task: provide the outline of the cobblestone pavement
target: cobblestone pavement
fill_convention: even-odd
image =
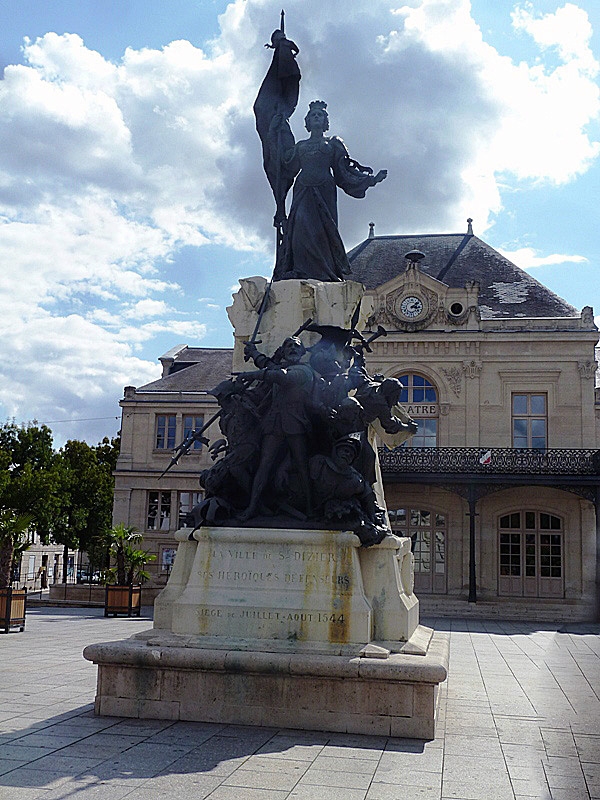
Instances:
[[[424,619],[424,623],[447,631],[451,641],[450,674],[442,689],[436,740],[427,743],[411,740],[210,724],[94,717],[92,707],[97,669],[80,655],[85,644],[123,638],[150,627],[150,619],[104,619],[101,609],[61,609],[42,607],[29,610],[26,632],[0,635],[0,800],[160,800],[393,800],[526,800],[575,800],[600,797],[600,625],[571,625],[560,628],[544,624]]]

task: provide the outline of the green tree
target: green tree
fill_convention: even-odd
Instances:
[[[28,527],[44,535],[49,533],[48,522],[55,486],[54,463],[55,459],[51,430],[45,426],[39,426],[35,423],[19,426],[9,420],[0,427],[0,497],[1,533],[0,580],[10,581],[10,566],[15,554],[15,549],[22,548],[24,530]]]
[[[120,450],[120,435],[111,439],[106,437],[97,445],[93,448],[97,455],[98,463],[107,469],[111,475],[115,471]]]
[[[62,581],[67,581],[67,555],[69,549],[85,550],[97,556],[103,539],[111,527],[114,480],[112,474],[118,453],[117,444],[106,439],[95,448],[79,440],[69,440],[57,455],[56,464],[57,480],[51,532],[52,541],[64,546],[63,571]]]
[[[18,515],[31,515],[31,526],[46,544],[50,541],[63,545],[64,551],[62,581],[67,582],[68,549],[88,550],[99,557],[103,539],[111,527],[114,480],[112,476],[119,450],[119,440],[106,438],[95,447],[81,441],[71,440],[57,452],[53,448],[52,433],[48,427],[34,422],[19,426],[9,420],[0,427],[0,510],[11,511]]]
[[[0,589],[10,586],[12,566],[14,562],[18,560],[24,551],[30,546],[29,529],[33,519],[31,515],[18,513],[9,509],[0,509]]]
[[[0,427],[0,466],[2,474],[0,481],[0,509],[11,509],[20,513],[32,513],[35,519],[43,519],[46,505],[50,499],[54,487],[52,470],[55,457],[51,430],[43,425],[38,427],[36,423],[18,426],[13,422],[8,422]]]

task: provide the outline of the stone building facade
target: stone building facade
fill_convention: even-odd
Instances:
[[[12,566],[11,582],[14,587],[26,587],[30,593],[43,590],[62,583],[63,578],[64,550],[63,545],[50,544],[44,545],[38,534],[31,532],[30,537],[30,546]],[[69,550],[67,557],[67,581],[74,583],[79,579],[78,561],[80,556],[79,551]]]
[[[597,330],[590,307],[577,311],[474,235],[470,223],[467,234],[380,237],[372,235],[349,254],[353,279],[363,283],[372,302],[371,329],[383,325],[389,333],[375,342],[367,363],[371,372],[401,378],[406,387],[402,401],[419,424],[419,432],[405,447],[380,453],[391,526],[413,540],[416,588],[424,613],[494,615],[548,619],[591,619],[596,613],[597,542],[600,538],[600,393],[595,387]],[[206,448],[200,445],[161,478],[185,432],[208,421],[219,410],[208,391],[231,372],[232,350],[181,346],[162,356],[163,377],[141,388],[126,387],[123,401],[122,448],[116,474],[114,520],[133,524],[144,533],[145,546],[157,554],[152,584],[164,584],[174,552],[173,533],[198,497],[198,472],[211,464]],[[206,432],[211,441],[220,437],[217,421]]]

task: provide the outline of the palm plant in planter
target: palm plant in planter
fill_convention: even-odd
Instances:
[[[142,540],[142,534],[137,531],[135,527],[119,523],[108,532],[107,542],[110,555],[115,564],[104,571],[104,581],[106,585],[105,596],[105,607],[104,616],[123,614],[139,616],[141,612],[141,584],[150,578],[149,573],[144,569],[147,563],[155,560],[156,556],[135,546]]]

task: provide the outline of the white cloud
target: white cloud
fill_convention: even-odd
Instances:
[[[197,302],[204,307],[211,310],[220,311],[222,307],[219,304],[215,303],[215,299],[211,297],[200,297]],[[236,291],[239,287],[231,291]]]
[[[8,418],[48,420],[73,419],[73,424],[56,428],[55,433],[60,442],[67,438],[84,438],[99,440],[106,432],[115,434],[120,425],[107,421],[76,423],[77,418],[109,417],[119,413],[118,402],[125,384],[142,384],[157,378],[160,373],[159,365],[150,363],[134,356],[130,345],[97,325],[75,314],[58,318],[40,311],[26,319],[13,318],[10,336],[6,331],[0,332],[0,347],[5,355],[0,366],[0,404]]]
[[[542,49],[556,49],[564,62],[576,61],[581,70],[588,72],[592,78],[598,74],[598,64],[590,48],[590,42],[593,30],[586,12],[575,4],[568,2],[553,13],[537,14],[533,3],[527,2],[514,9],[511,15],[515,29],[527,32]]]
[[[300,107],[292,124],[300,136],[306,102],[317,95],[329,100],[333,130],[343,135],[356,157],[389,168],[389,179],[360,202],[343,199],[342,227],[350,244],[366,235],[366,216],[376,218],[379,232],[463,226],[466,215],[476,216],[481,230],[500,205],[499,175],[561,183],[584,171],[598,153],[598,143],[591,141],[585,127],[600,109],[596,76],[599,68],[590,48],[591,27],[586,12],[569,2],[552,14],[536,15],[532,5],[519,6],[513,13],[514,28],[542,53],[551,49],[558,57],[546,67],[534,59],[517,65],[485,42],[467,0],[422,0],[393,9],[383,0],[361,5],[319,4],[318,24],[310,9],[317,3],[292,0],[287,19],[302,49],[299,59],[304,74]],[[182,40],[159,49],[127,50],[117,66],[87,48],[78,36],[49,34],[24,46],[29,66],[7,67],[3,84],[7,149],[1,184],[7,207],[22,210],[27,203],[43,199],[51,182],[54,202],[91,189],[119,202],[119,212],[158,231],[166,252],[181,244],[200,245],[210,241],[241,248],[271,247],[269,229],[272,203],[263,173],[250,105],[271,56],[261,46],[277,17],[274,2],[235,0],[222,17],[222,34],[206,52]],[[31,181],[31,190],[23,191],[23,176]]]
[[[149,298],[139,301],[123,312],[124,316],[129,319],[145,319],[149,317],[155,317],[164,315],[172,310],[168,304],[163,301],[155,300]]]
[[[542,256],[535,249],[528,247],[523,247],[515,250],[508,250],[499,248],[499,251],[507,258],[522,269],[534,268],[542,266],[550,266],[571,263],[587,263],[588,259],[580,255],[553,254]]]
[[[206,336],[207,328],[206,324],[195,320],[167,319],[159,321],[149,322],[140,325],[120,327],[119,338],[134,345],[139,345],[152,339],[159,334],[167,333],[176,338],[185,337],[194,342],[198,342]]]

